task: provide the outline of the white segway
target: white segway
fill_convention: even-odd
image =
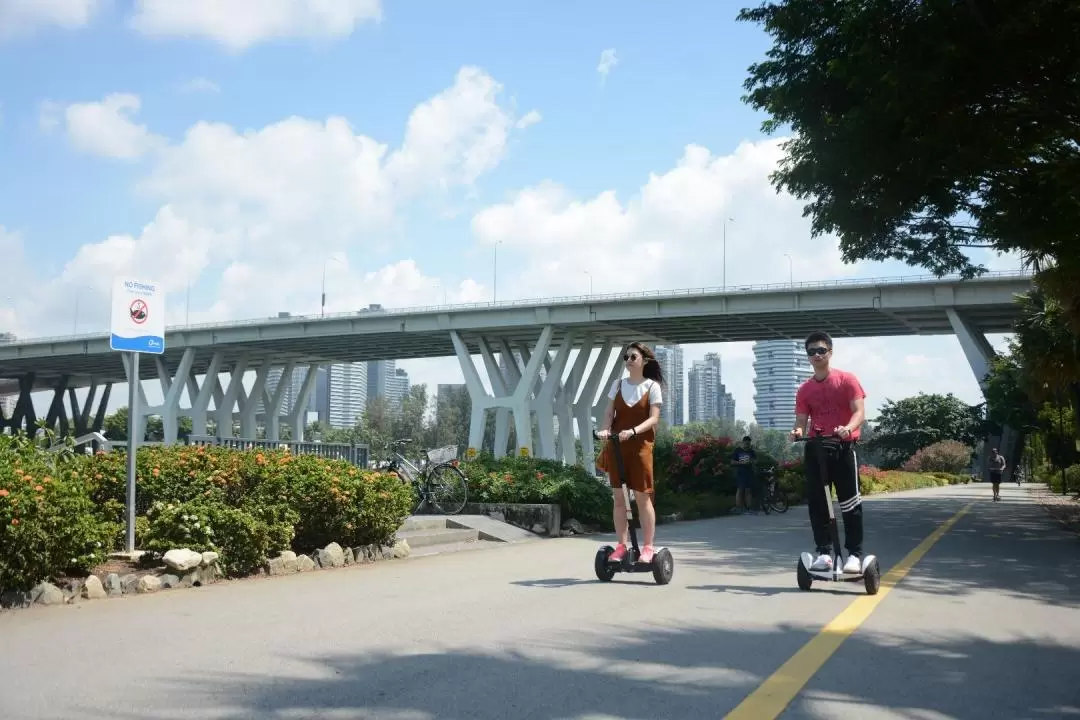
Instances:
[[[608,559],[615,549],[610,545],[604,545],[599,548],[594,559],[594,568],[597,578],[605,583],[611,581],[616,573],[652,573],[656,585],[666,585],[671,581],[674,569],[674,559],[667,547],[656,548],[652,562],[646,563],[640,560],[641,552],[637,540],[636,529],[640,522],[634,518],[628,488],[625,482],[625,472],[617,433],[612,433],[610,439],[613,445],[616,465],[618,488],[623,494],[631,544],[621,562]]]
[[[812,553],[802,551],[797,567],[797,582],[800,590],[810,591],[814,579],[830,582],[852,582],[863,581],[867,595],[876,595],[880,586],[880,568],[876,556],[869,554],[863,556],[859,573],[843,573],[844,556],[840,543],[837,520],[833,508],[826,458],[826,452],[830,449],[838,449],[843,440],[837,436],[817,436],[797,439],[794,442],[806,442],[818,444],[815,453],[818,461],[829,517],[829,525],[832,543],[832,554],[833,566],[831,570],[818,570],[810,569],[815,558]]]

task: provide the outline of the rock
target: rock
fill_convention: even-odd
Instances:
[[[104,583],[106,591],[109,596],[118,596],[122,594],[123,590],[122,582],[118,574],[114,573],[110,573],[106,577],[105,583]]]
[[[283,563],[283,569],[286,574],[290,574],[298,572],[298,558],[295,552],[291,551],[283,551],[280,556]]]
[[[122,588],[124,594],[130,594],[135,592],[138,580],[138,576],[133,573],[129,573],[120,578],[120,581]]]
[[[81,596],[83,584],[83,580],[70,580],[63,589],[66,603],[71,604],[75,603]]]
[[[409,557],[411,553],[411,549],[408,543],[405,539],[402,539],[397,541],[391,549],[392,557],[394,558],[401,559]]]
[[[284,560],[280,557],[275,558],[269,558],[267,561],[267,571],[270,576],[279,576],[285,574],[284,565]]]
[[[296,560],[298,572],[308,572],[316,570],[316,563],[309,555],[299,555]]]
[[[354,548],[354,553],[357,563],[364,564],[374,562],[377,558],[377,548],[373,545],[367,545]]]
[[[180,579],[178,576],[171,574],[164,574],[159,577],[162,589],[169,589],[177,587],[180,585]]]
[[[181,573],[198,567],[203,563],[203,554],[187,549],[172,549],[164,554],[163,561],[168,567]]]
[[[380,558],[386,560],[392,559],[394,556],[394,546],[390,545],[382,546],[377,548],[377,552]]]
[[[219,554],[216,552],[209,551],[201,553],[201,567],[207,567],[216,564],[219,559]]]
[[[81,589],[81,596],[86,599],[103,599],[108,596],[101,581],[96,575],[90,575],[85,581]]]
[[[585,534],[585,531],[580,522],[573,518],[571,518],[562,523],[562,528],[564,531],[568,531],[574,534]]]
[[[0,594],[0,607],[5,608],[24,608],[29,606],[32,602],[31,594],[29,592],[17,591],[5,591]]]
[[[354,564],[356,561],[354,552],[352,548],[346,547],[344,550],[344,564],[347,566]]]
[[[324,568],[335,567],[343,567],[345,563],[343,549],[337,542],[332,542],[324,548],[317,551],[316,553],[320,567]]]
[[[201,587],[203,583],[202,576],[200,569],[197,568],[190,571],[181,578],[180,583],[181,587]]]
[[[33,603],[44,605],[53,605],[64,604],[66,601],[66,597],[63,591],[59,587],[47,582],[43,582],[31,589],[30,594]]]
[[[155,592],[161,589],[162,583],[160,579],[154,575],[144,575],[139,578],[136,584],[137,593],[142,594]]]
[[[533,533],[542,535],[547,533],[547,528],[544,524],[540,523],[534,523],[531,529]]]

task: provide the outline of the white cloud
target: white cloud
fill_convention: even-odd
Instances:
[[[615,49],[610,48],[602,51],[599,63],[597,67],[597,71],[601,78],[601,83],[605,82],[612,69],[617,65],[618,61]]]
[[[75,29],[87,25],[95,14],[105,6],[105,0],[0,0],[0,38],[8,37],[31,32],[41,27],[56,26],[66,29]]]
[[[112,93],[99,102],[72,103],[64,107],[53,101],[45,101],[41,106],[40,125],[43,130],[51,131],[63,122],[69,140],[75,149],[85,153],[122,160],[136,160],[153,150],[163,146],[164,139],[152,134],[145,125],[137,124],[133,119],[142,106],[138,95],[127,93]]]
[[[71,328],[62,308],[76,286],[97,294],[98,302],[82,302],[85,330],[106,325],[108,279],[119,273],[142,274],[175,289],[168,303],[171,322],[184,321],[184,292],[190,279],[195,287],[191,321],[267,316],[279,311],[318,312],[324,261],[326,265],[329,312],[382,302],[389,306],[433,302],[436,270],[401,261],[373,274],[368,272],[372,253],[390,249],[400,230],[399,212],[412,200],[429,195],[448,196],[469,188],[502,160],[520,119],[500,98],[501,86],[479,68],[462,68],[450,87],[417,106],[409,117],[402,145],[396,149],[354,130],[344,118],[332,117],[322,121],[293,117],[256,129],[238,129],[222,123],[197,122],[176,143],[157,146],[146,174],[138,184],[139,195],[160,205],[152,220],[137,234],[120,234],[81,247],[50,285],[34,310],[19,317],[37,336]],[[475,299],[478,284],[444,288],[448,301]],[[364,263],[363,271],[348,267],[350,256]],[[326,261],[338,254],[345,262]]]
[[[183,0],[136,0],[134,13],[130,20],[132,27],[148,36],[205,37],[234,52],[243,51],[261,42],[285,38],[338,38],[348,36],[362,23],[381,21],[381,0]]]

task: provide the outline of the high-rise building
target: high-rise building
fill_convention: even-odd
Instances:
[[[716,353],[706,353],[703,360],[693,362],[688,374],[689,418],[691,422],[707,422],[717,418],[734,421],[735,411],[735,400],[722,381],[722,363],[720,355]]]
[[[754,348],[755,422],[763,428],[790,429],[794,423],[794,411],[795,395],[799,386],[812,375],[813,371],[807,358],[801,340],[769,340],[756,342]]]
[[[327,425],[337,428],[352,428],[360,420],[366,407],[369,396],[370,380],[368,363],[362,362],[329,365],[326,382],[327,394]]]
[[[389,407],[394,408],[401,408],[403,401],[409,394],[411,385],[409,376],[405,370],[401,368],[395,368],[394,373],[387,380],[387,384],[385,393]]]
[[[654,350],[661,368],[666,384],[664,400],[661,413],[661,419],[670,427],[683,425],[685,416],[684,407],[685,397],[684,356],[682,347],[676,344],[671,346],[663,345],[657,345]]]

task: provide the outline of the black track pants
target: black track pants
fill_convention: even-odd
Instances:
[[[832,549],[829,528],[829,512],[817,453],[824,453],[828,479],[835,489],[843,519],[845,546],[849,554],[861,555],[863,538],[862,508],[858,474],[858,464],[854,444],[844,443],[838,446],[820,445],[810,442],[805,447],[805,488],[815,545],[819,553],[828,553]]]

